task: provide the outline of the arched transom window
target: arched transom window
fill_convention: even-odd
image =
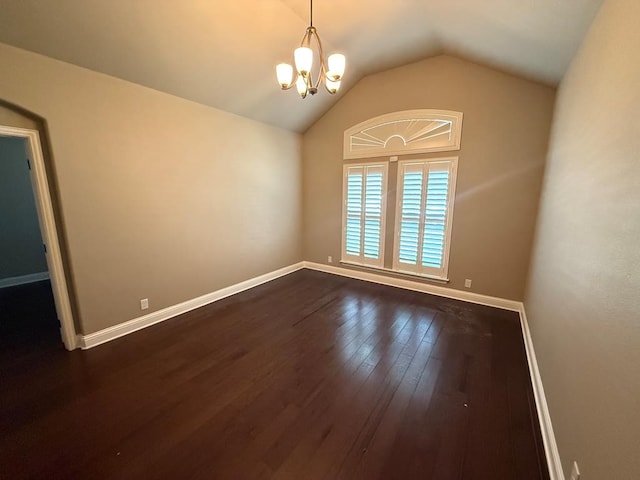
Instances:
[[[344,158],[349,159],[399,155],[404,154],[460,150],[460,144],[462,121],[462,112],[426,109],[390,113],[367,120],[346,130],[344,135]]]

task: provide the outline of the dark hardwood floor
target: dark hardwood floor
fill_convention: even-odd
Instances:
[[[396,479],[533,480],[548,479],[517,314],[306,270],[301,271],[88,351],[65,352],[55,325],[55,335],[36,334],[27,329],[9,336],[4,316],[17,316],[7,294],[0,295],[3,337],[0,370],[0,477],[4,479],[36,478],[49,479],[101,478],[144,479]]]

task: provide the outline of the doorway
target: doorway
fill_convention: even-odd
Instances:
[[[13,179],[12,190],[20,204],[15,206],[16,211],[0,219],[3,225],[5,245],[3,256],[0,286],[13,290],[12,307],[7,307],[6,318],[18,318],[20,314],[34,315],[41,323],[34,323],[32,328],[52,328],[47,322],[58,320],[60,335],[65,346],[69,351],[77,347],[76,336],[54,214],[38,130],[0,126],[0,140],[8,150],[23,155],[23,163],[2,167],[5,176],[11,175]],[[4,162],[20,162],[12,154],[13,158],[0,158]],[[11,228],[16,235],[9,239],[7,231]],[[30,193],[31,204],[26,196]],[[5,291],[3,297],[10,295]]]

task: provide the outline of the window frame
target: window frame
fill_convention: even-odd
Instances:
[[[385,249],[387,210],[388,184],[388,175],[389,165],[387,161],[344,163],[343,168],[342,216],[341,245],[341,262],[375,268],[384,268]],[[358,168],[363,168],[363,189],[365,188],[366,182],[366,170],[371,167],[382,168],[383,175],[382,182],[382,200],[380,222],[380,232],[379,255],[379,259],[369,259],[364,257],[364,224],[365,212],[364,208],[365,196],[362,197],[363,205],[361,216],[362,224],[361,242],[362,250],[361,254],[358,256],[347,254],[346,248],[347,218],[347,197],[348,177],[349,169]]]
[[[402,160],[398,161],[397,174],[394,234],[394,243],[392,267],[392,271],[412,275],[448,281],[448,274],[451,240],[456,189],[458,157],[440,157]],[[400,232],[402,217],[402,201],[404,190],[404,180],[405,172],[403,168],[406,165],[421,165],[426,175],[423,175],[423,191],[425,196],[421,206],[420,231],[423,238],[424,226],[424,212],[426,208],[426,190],[428,183],[428,165],[437,163],[448,163],[449,178],[447,198],[447,204],[442,262],[441,266],[438,270],[433,267],[425,267],[418,261],[415,268],[411,268],[410,266],[399,261],[400,247]],[[417,254],[422,255],[419,247]]]
[[[343,156],[344,160],[383,157],[420,153],[455,151],[460,150],[462,129],[463,113],[456,111],[432,109],[416,109],[412,110],[398,111],[374,117],[353,126],[344,131],[343,144]],[[412,123],[422,121],[435,121],[446,122],[450,124],[450,129],[447,142],[441,143],[421,145],[413,143],[410,138],[405,138],[402,133],[397,133],[387,137],[380,138],[371,135],[372,130],[391,124],[400,124],[408,126]],[[367,149],[353,149],[355,136],[365,141],[374,141]],[[397,147],[391,147],[387,142],[393,137],[400,137],[404,145]],[[399,126],[400,131],[404,128]]]

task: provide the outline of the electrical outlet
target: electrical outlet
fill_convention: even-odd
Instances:
[[[333,261],[332,256],[328,256],[328,263],[332,263]]]
[[[472,280],[470,279],[465,279],[465,287],[467,288],[471,288],[472,284]]]
[[[572,465],[571,473],[570,478],[569,480],[579,480],[580,478],[580,473],[578,465],[576,461],[574,461]]]
[[[149,302],[147,298],[140,300],[140,306],[141,310],[145,310],[149,308]]]

